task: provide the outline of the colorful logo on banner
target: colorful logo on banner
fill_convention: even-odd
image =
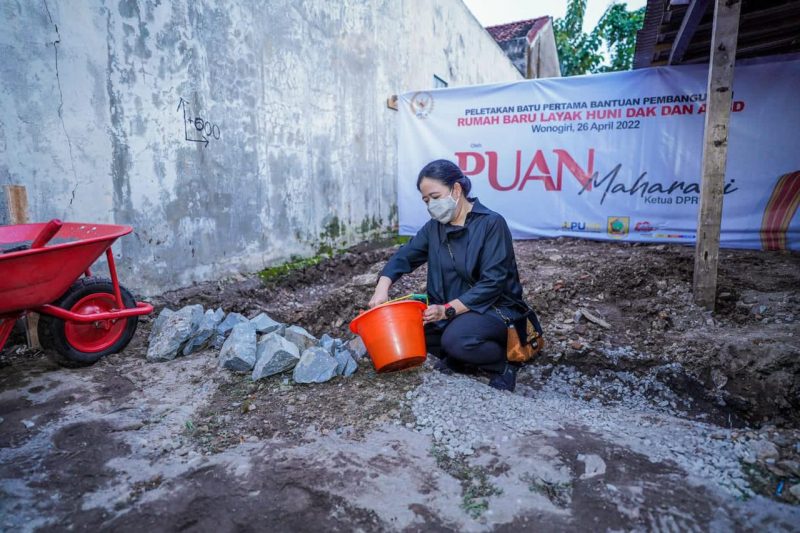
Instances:
[[[602,225],[599,223],[591,223],[583,221],[565,221],[562,225],[562,229],[566,231],[584,232],[591,233],[598,233],[602,232]]]
[[[607,230],[608,234],[617,237],[623,237],[629,234],[630,217],[611,216],[613,217],[608,217],[607,226]]]
[[[790,224],[800,204],[800,171],[782,175],[777,181],[763,214],[760,235],[763,250],[783,250],[787,249],[786,236]]]

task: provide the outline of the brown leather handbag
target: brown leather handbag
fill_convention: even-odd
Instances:
[[[542,329],[535,312],[526,304],[527,312],[522,316],[515,320],[510,320],[501,313],[499,309],[495,308],[507,324],[507,346],[506,350],[507,360],[511,362],[524,363],[530,361],[541,351],[545,344]]]

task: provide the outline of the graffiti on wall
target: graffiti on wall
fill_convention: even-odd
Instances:
[[[192,113],[189,109],[191,103],[181,97],[176,111],[182,111],[183,115],[183,120],[185,140],[190,142],[203,143],[204,148],[208,146],[210,140],[219,140],[221,137],[221,131],[218,125],[211,122],[198,115],[192,117]]]

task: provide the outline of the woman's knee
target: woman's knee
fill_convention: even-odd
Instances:
[[[463,334],[456,330],[446,329],[441,338],[441,347],[448,356],[460,359],[472,352],[482,344],[482,340],[473,335],[467,334]]]

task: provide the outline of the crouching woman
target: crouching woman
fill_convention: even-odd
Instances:
[[[431,217],[413,238],[393,255],[383,269],[369,305],[374,307],[387,301],[390,286],[404,275],[427,263],[427,292],[430,303],[423,316],[428,351],[440,359],[436,366],[441,370],[463,371],[476,367],[492,374],[489,385],[497,389],[514,391],[518,364],[508,362],[506,357],[507,323],[521,316],[518,310],[523,299],[510,231],[504,218],[470,196],[471,182],[454,163],[446,160],[436,160],[426,165],[418,175],[417,187]]]

